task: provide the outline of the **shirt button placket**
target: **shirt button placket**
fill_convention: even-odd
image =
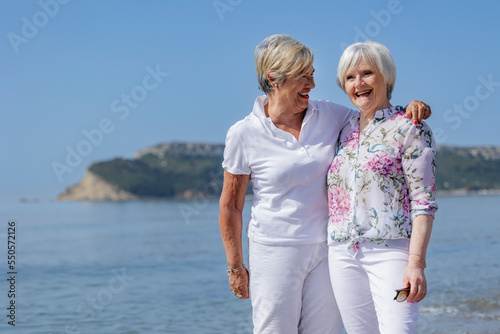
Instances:
[[[299,143],[300,148],[298,150],[299,156],[303,159],[307,158],[308,157],[308,153],[306,149],[302,146],[301,147]]]

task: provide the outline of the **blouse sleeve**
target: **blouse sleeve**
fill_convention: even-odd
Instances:
[[[427,124],[423,122],[418,125],[412,124],[405,138],[402,149],[402,164],[407,182],[410,206],[410,219],[412,220],[417,216],[421,214],[427,214],[433,216],[438,209],[434,195],[435,187],[435,162],[436,146],[432,132]]]
[[[245,148],[235,126],[234,126],[229,129],[226,137],[224,153],[224,159],[222,163],[223,169],[232,174],[237,175],[249,175],[251,171],[248,164],[245,153]]]

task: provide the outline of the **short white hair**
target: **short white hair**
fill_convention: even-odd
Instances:
[[[362,61],[364,61],[378,69],[383,76],[385,81],[389,82],[387,89],[387,97],[389,101],[392,96],[392,92],[394,88],[396,77],[396,68],[391,54],[387,48],[381,43],[373,41],[365,41],[367,42],[356,43],[349,46],[345,49],[339,61],[337,75],[337,83],[341,89],[345,92],[345,79],[346,75],[352,68],[356,66]]]

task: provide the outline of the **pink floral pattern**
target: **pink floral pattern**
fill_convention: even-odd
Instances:
[[[327,176],[329,207],[329,243],[349,241],[349,246],[355,253],[360,242],[364,240],[382,244],[388,239],[409,238],[411,234],[411,221],[420,214],[428,214],[433,216],[437,209],[434,195],[435,185],[435,144],[431,130],[425,123],[414,125],[412,121],[404,118],[404,111],[401,106],[377,111],[375,118],[363,134],[359,135],[359,115],[354,116],[348,128],[343,131],[338,153],[332,163]]]
[[[386,153],[381,153],[374,156],[372,160],[366,161],[361,167],[361,169],[373,172],[373,173],[377,173],[385,177],[387,177],[392,174],[402,174],[401,163],[400,159],[393,159]]]
[[[348,220],[349,216],[350,206],[351,199],[348,191],[345,190],[338,187],[332,186],[328,194],[330,217],[330,223],[339,226],[344,226]]]

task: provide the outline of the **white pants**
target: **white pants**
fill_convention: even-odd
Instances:
[[[329,266],[332,285],[345,328],[348,333],[361,333],[366,334],[377,333],[390,334],[417,333],[418,309],[418,303],[398,302],[394,300],[395,290],[403,288],[403,272],[408,262],[409,239],[388,240],[388,247],[367,242],[359,243],[359,250],[355,256],[347,251],[347,243],[336,243],[329,246]]]
[[[318,333],[325,334],[341,334],[342,325],[339,313],[332,290],[328,269],[328,247],[326,242],[316,244],[287,246],[265,245],[249,241],[250,296],[253,310],[254,333],[285,334],[303,333],[310,334]]]

